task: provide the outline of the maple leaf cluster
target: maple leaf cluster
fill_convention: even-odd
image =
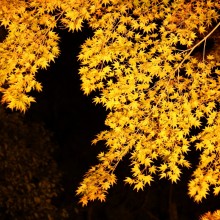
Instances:
[[[93,38],[88,38],[81,47],[81,51],[78,57],[81,63],[79,71],[82,83],[81,87],[85,94],[89,94],[94,91],[99,91],[98,95],[94,99],[94,103],[103,105],[110,111],[105,122],[109,129],[98,134],[93,143],[104,140],[106,144],[106,150],[98,155],[100,163],[89,170],[86,174],[77,191],[83,205],[94,199],[104,200],[109,187],[117,181],[114,172],[118,164],[126,154],[130,154],[132,176],[126,178],[125,182],[134,186],[136,190],[144,189],[146,184],[151,184],[155,176],[162,178],[167,178],[173,182],[179,181],[183,166],[190,169],[190,163],[186,157],[189,151],[193,148],[201,151],[199,163],[189,183],[189,195],[198,202],[205,198],[212,187],[215,195],[220,193],[220,176],[219,172],[220,150],[218,133],[220,129],[219,106],[220,91],[219,76],[220,59],[213,52],[206,53],[206,42],[220,27],[220,2],[215,0],[191,1],[180,0],[176,1],[166,0],[80,0],[35,0],[29,1],[15,0],[11,1],[3,0],[0,9],[0,23],[6,27],[9,32],[7,37],[0,45],[2,57],[0,61],[0,90],[3,94],[2,101],[7,103],[10,108],[14,108],[24,111],[34,99],[26,94],[33,89],[41,90],[41,86],[35,79],[35,74],[39,68],[46,68],[59,54],[58,42],[59,38],[54,29],[59,21],[62,25],[70,31],[80,31],[85,20],[94,32]],[[197,57],[195,51],[199,47],[203,47],[202,57]],[[192,135],[193,128],[199,130],[198,134]]]
[[[99,175],[101,171],[88,172],[78,189],[76,193],[82,196],[81,202],[85,204],[92,199],[91,188],[103,181],[103,185],[109,180],[104,178],[107,173],[113,173],[119,163],[125,155],[130,154],[132,176],[126,178],[125,182],[131,185],[137,190],[144,189],[145,185],[150,185],[156,176],[169,179],[173,182],[179,181],[183,166],[190,169],[191,165],[186,157],[191,148],[195,148],[201,151],[199,163],[189,184],[189,195],[199,202],[207,195],[212,185],[214,194],[218,195],[220,190],[219,159],[219,142],[218,138],[219,126],[218,112],[219,88],[219,58],[210,53],[206,53],[205,47],[207,39],[220,27],[219,18],[219,4],[214,1],[150,1],[110,1],[103,7],[101,15],[90,20],[89,24],[94,30],[94,36],[83,44],[79,57],[82,65],[79,71],[82,82],[82,89],[86,95],[94,91],[99,91],[99,95],[94,98],[94,103],[103,105],[110,111],[105,122],[109,129],[98,134],[93,143],[100,141],[105,141],[107,150],[99,154],[98,158],[103,171],[103,178],[99,177],[94,183],[93,177]],[[204,48],[202,58],[194,56],[194,50],[202,44]],[[208,120],[205,129],[196,136],[192,136],[192,129],[201,130],[204,119]],[[99,188],[105,196],[106,190]]]
[[[208,212],[201,216],[200,220],[219,220],[220,218],[220,210],[215,210],[217,211],[212,212],[214,213]]]

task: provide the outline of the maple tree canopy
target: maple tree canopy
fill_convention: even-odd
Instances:
[[[9,108],[25,111],[35,99],[27,94],[32,90],[42,91],[41,84],[34,79],[38,69],[47,68],[52,61],[59,55],[60,51],[58,45],[59,37],[53,28],[60,26],[71,31],[77,31],[83,29],[83,22],[87,22],[88,26],[94,30],[94,36],[85,41],[78,56],[81,65],[79,72],[82,82],[81,87],[85,94],[89,94],[94,91],[98,91],[98,95],[94,99],[94,103],[103,105],[109,112],[105,122],[109,129],[98,134],[93,143],[103,140],[106,144],[106,149],[98,155],[99,164],[90,168],[77,190],[77,194],[81,196],[80,202],[85,205],[91,200],[97,199],[104,201],[108,188],[116,182],[115,169],[125,155],[130,154],[132,176],[126,178],[125,182],[133,186],[136,190],[144,189],[146,184],[151,184],[154,177],[167,178],[173,182],[179,180],[183,167],[191,168],[190,162],[186,157],[188,152],[194,148],[200,152],[199,162],[189,183],[189,195],[197,202],[201,201],[212,190],[215,196],[220,193],[220,116],[219,111],[220,85],[219,81],[220,67],[219,45],[208,51],[206,47],[207,41],[219,32],[220,20],[220,2],[215,0],[174,0],[33,0],[29,1],[21,0],[1,0],[0,11],[0,23],[8,30],[8,35],[0,45],[0,91],[2,95],[2,102],[7,104]],[[202,48],[202,53],[197,52],[197,48]],[[192,129],[199,131],[193,135]],[[220,43],[218,36],[214,41]]]

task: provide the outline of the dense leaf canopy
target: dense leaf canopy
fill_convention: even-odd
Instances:
[[[3,95],[2,102],[7,103],[8,107],[24,111],[34,99],[27,94],[33,89],[41,91],[41,85],[35,79],[35,74],[39,68],[46,68],[59,54],[58,42],[59,38],[54,31],[54,27],[62,27],[72,31],[81,31],[83,20],[93,29],[94,33],[93,37],[86,40],[78,57],[81,64],[79,71],[82,83],[82,89],[86,95],[98,90],[98,95],[93,99],[96,104],[101,104],[110,110],[105,122],[109,129],[100,133],[93,142],[105,141],[107,148],[97,156],[100,163],[89,170],[86,174],[77,191],[84,206],[90,200],[98,199],[104,201],[108,188],[116,182],[115,169],[125,155],[130,154],[132,177],[126,178],[125,182],[133,186],[138,190],[143,189],[146,184],[151,184],[155,175],[176,182],[180,177],[182,167],[190,168],[190,163],[186,157],[187,153],[192,149],[200,150],[199,163],[193,174],[192,179],[189,183],[189,195],[198,202],[205,198],[211,189],[216,196],[220,191],[220,139],[219,135],[220,127],[219,100],[220,96],[219,71],[220,64],[219,45],[209,51],[206,46],[209,39],[216,35],[215,41],[220,44],[219,35],[220,17],[220,2],[215,0],[178,0],[174,1],[168,0],[40,0],[25,1],[21,0],[2,0],[0,7],[0,22],[8,31],[7,37],[0,45],[1,58],[0,63],[0,90]],[[202,52],[198,54],[198,48],[202,48]]]

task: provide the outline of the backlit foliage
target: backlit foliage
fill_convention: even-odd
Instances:
[[[94,98],[94,103],[104,105],[109,112],[105,122],[109,129],[98,134],[93,143],[100,141],[105,141],[107,149],[98,155],[100,163],[89,170],[86,174],[77,191],[83,205],[94,199],[104,200],[108,189],[117,181],[114,172],[118,164],[126,154],[130,154],[132,177],[126,177],[125,182],[131,185],[137,190],[144,189],[145,185],[150,185],[155,176],[168,179],[176,183],[180,178],[183,167],[190,168],[190,163],[186,157],[188,152],[194,148],[200,151],[200,161],[189,184],[189,194],[197,203],[207,196],[211,189],[216,196],[220,191],[220,152],[219,137],[220,127],[219,104],[220,92],[219,75],[220,59],[215,50],[207,52],[206,47],[207,40],[219,30],[220,22],[219,14],[220,10],[220,2],[215,0],[150,0],[34,0],[30,1],[14,0],[3,0],[0,9],[0,21],[10,32],[5,40],[0,46],[2,57],[0,61],[1,77],[0,86],[3,97],[2,101],[7,103],[9,107],[24,111],[34,99],[26,94],[32,89],[42,90],[40,84],[35,81],[35,73],[40,68],[46,68],[59,54],[58,43],[59,38],[53,29],[60,25],[71,31],[81,30],[83,21],[86,20],[88,24],[94,31],[93,37],[86,40],[78,57],[81,63],[80,74],[83,93],[88,94],[97,90],[99,95]],[[203,48],[202,56],[196,54],[197,48]],[[192,130],[201,131],[196,133]]]
[[[192,146],[201,151],[200,161],[189,184],[189,195],[199,202],[206,196],[212,185],[215,196],[220,192],[219,157],[219,118],[218,114],[219,82],[218,57],[206,53],[205,48],[201,59],[193,55],[194,50],[201,45],[205,45],[206,41],[219,26],[219,4],[214,1],[176,1],[172,2],[166,1],[115,1],[103,8],[101,17],[95,18],[91,25],[95,30],[93,38],[86,41],[79,56],[82,66],[79,71],[82,79],[82,88],[86,94],[98,89],[101,94],[94,99],[94,103],[100,103],[110,110],[105,123],[110,129],[99,134],[94,142],[105,140],[108,150],[99,154],[100,164],[92,168],[87,172],[81,185],[76,192],[82,195],[81,203],[86,204],[88,200],[98,199],[103,200],[107,190],[116,180],[114,171],[119,161],[130,152],[132,177],[127,177],[124,181],[138,190],[143,189],[146,184],[151,184],[155,174],[162,178],[167,178],[174,182],[180,179],[182,167],[190,168],[190,163],[185,157]],[[202,123],[206,119],[206,127],[199,135],[191,137],[192,129],[201,127]]]
[[[212,212],[214,213],[208,212],[201,216],[200,220],[220,220],[220,210],[215,210],[217,211]]]

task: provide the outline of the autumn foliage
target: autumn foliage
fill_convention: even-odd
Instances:
[[[220,220],[220,210],[215,211],[213,212],[214,213],[208,212],[201,216],[200,220]]]
[[[180,178],[183,167],[190,168],[191,164],[186,157],[190,150],[194,149],[200,152],[199,162],[193,173],[192,178],[189,183],[189,195],[197,202],[201,201],[211,191],[217,196],[220,191],[220,117],[219,110],[220,88],[220,57],[217,49],[219,45],[211,50],[206,49],[207,41],[219,31],[220,21],[220,2],[215,0],[175,0],[82,0],[34,0],[30,1],[14,0],[10,1],[2,0],[0,7],[0,22],[8,31],[8,36],[0,45],[1,58],[0,63],[1,74],[0,81],[0,90],[3,95],[2,102],[7,104],[9,108],[25,111],[34,99],[27,94],[33,89],[41,91],[41,85],[35,79],[35,75],[38,69],[47,67],[59,54],[58,42],[59,38],[53,29],[60,26],[71,31],[80,31],[84,20],[93,29],[94,35],[85,41],[81,48],[78,58],[81,64],[79,71],[82,83],[82,89],[86,95],[98,90],[94,103],[104,105],[109,112],[105,122],[109,129],[98,134],[92,144],[102,140],[106,143],[106,147],[98,156],[99,164],[90,168],[77,190],[77,194],[81,196],[80,202],[85,205],[91,200],[97,199],[104,201],[108,189],[116,182],[115,169],[125,155],[130,154],[132,176],[126,178],[125,182],[131,185],[137,190],[144,189],[145,185],[150,185],[156,175],[176,183]],[[198,48],[202,48],[202,52],[198,53]],[[220,43],[216,36],[215,41]]]

